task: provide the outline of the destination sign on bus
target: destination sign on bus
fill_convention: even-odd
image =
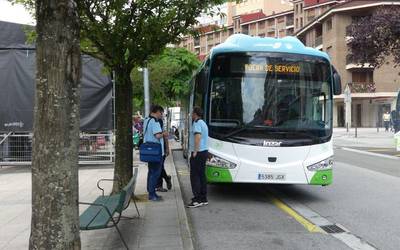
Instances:
[[[264,72],[289,73],[300,73],[301,69],[299,65],[278,64],[272,65],[274,64],[245,64],[245,71],[248,72],[252,72],[257,73]]]

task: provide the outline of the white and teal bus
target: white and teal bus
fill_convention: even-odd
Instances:
[[[295,37],[286,37],[281,39],[252,37],[239,34],[230,37],[223,43],[214,47],[192,80],[192,92],[187,111],[191,111],[193,106],[198,106],[204,109],[204,119],[209,128],[209,146],[210,158],[207,162],[207,182],[271,183],[329,185],[332,181],[333,150],[332,141],[332,116],[333,94],[340,94],[341,90],[340,78],[334,69],[327,54],[305,46]],[[191,122],[187,122],[189,130]]]

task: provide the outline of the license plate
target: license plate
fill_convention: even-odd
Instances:
[[[258,173],[258,180],[268,180],[281,181],[285,180],[286,176],[285,174],[277,174],[273,173],[275,174],[269,173]]]

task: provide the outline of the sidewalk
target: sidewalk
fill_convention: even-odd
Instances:
[[[357,137],[355,137],[355,132],[356,134],[355,128],[350,128],[348,133],[345,128],[333,128],[333,142],[335,146],[346,147],[363,147],[367,148],[371,147],[378,148],[391,148],[395,149],[394,132],[385,132],[384,128],[380,128],[378,133],[376,128],[357,128]]]
[[[130,220],[122,220],[119,224],[122,233],[130,248],[144,250],[157,249],[174,250],[185,249],[193,250],[193,245],[175,167],[171,155],[166,160],[165,166],[167,173],[172,176],[173,187],[169,192],[160,193],[165,200],[161,202],[148,202],[146,189],[147,173],[147,165],[136,160],[134,164],[139,170],[135,194],[138,200],[137,204],[140,212],[140,218],[138,218],[133,204],[125,211],[124,215],[137,218]],[[31,203],[31,173],[29,167],[5,167],[0,169],[0,249],[27,249],[30,235]],[[113,178],[113,166],[87,166],[79,168],[79,186],[80,201],[93,202],[101,193],[96,186],[97,180],[103,178]],[[115,228],[90,231],[81,231],[82,249],[124,249],[123,245]],[[107,190],[111,190],[111,185],[107,185]],[[136,151],[134,159],[138,159]],[[85,207],[80,207],[81,213]],[[172,146],[179,147],[178,143]]]
[[[333,128],[333,144],[335,148],[341,148],[350,151],[372,155],[394,159],[400,159],[400,152],[396,150],[394,136],[394,132],[386,132],[383,127],[378,130],[375,128],[357,128],[357,138],[355,128],[351,128],[348,132],[345,128]]]

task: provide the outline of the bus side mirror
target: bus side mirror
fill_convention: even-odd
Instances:
[[[333,88],[334,95],[340,95],[342,93],[341,78],[339,74],[338,73],[334,67],[333,70],[333,83],[334,87],[333,85],[334,90]]]

